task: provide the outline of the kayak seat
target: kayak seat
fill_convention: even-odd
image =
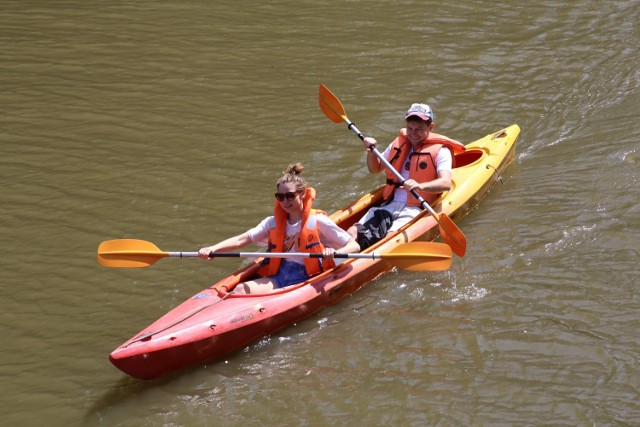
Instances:
[[[471,164],[477,161],[481,158],[484,153],[484,151],[480,149],[471,149],[461,153],[455,155],[454,167],[456,168],[466,166]]]
[[[382,202],[382,198],[384,187],[383,185],[375,190],[361,197],[361,198],[342,209],[331,214],[330,217],[338,226],[345,230],[347,229],[356,222],[373,206],[379,206]]]

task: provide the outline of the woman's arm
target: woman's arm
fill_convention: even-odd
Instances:
[[[323,251],[323,256],[326,258],[331,258],[335,252],[344,253],[355,253],[360,252],[360,245],[348,233],[333,222],[328,216],[322,215],[318,215],[318,222],[320,230],[322,242],[325,247]]]
[[[350,238],[350,239],[343,247],[338,250],[338,252],[343,253],[349,254],[350,253],[356,253],[360,252],[360,245],[352,238]]]
[[[209,253],[214,252],[229,251],[244,247],[252,242],[249,236],[249,232],[248,231],[238,235],[234,236],[227,239],[211,246],[201,248],[199,251],[199,257],[205,259],[210,259]]]

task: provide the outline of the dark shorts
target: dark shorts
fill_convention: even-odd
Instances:
[[[367,220],[358,231],[356,240],[362,251],[384,238],[390,229],[394,221],[394,217],[393,214],[384,209],[376,209],[370,219]]]
[[[283,259],[280,264],[279,269],[276,275],[272,276],[278,288],[283,288],[306,280],[310,277],[306,274],[306,269],[304,265]]]

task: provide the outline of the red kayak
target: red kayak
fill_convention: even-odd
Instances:
[[[127,374],[140,379],[151,379],[185,367],[217,359],[263,336],[271,334],[306,318],[352,293],[378,276],[394,268],[394,264],[386,259],[358,259],[349,259],[332,269],[299,284],[268,294],[235,295],[231,292],[236,284],[255,277],[259,259],[193,296],[144,329],[112,352],[109,359],[115,366]],[[456,167],[453,171],[453,188],[432,205],[435,210],[454,219],[459,219],[481,200],[514,157],[515,141],[521,129],[516,124],[467,145],[467,152],[456,157]],[[429,212],[424,212],[400,230],[367,249],[364,253],[390,253],[399,245],[417,241],[431,241],[438,236],[439,224]],[[383,196],[381,187],[331,215],[332,219],[345,230],[356,221],[372,206],[379,204]]]

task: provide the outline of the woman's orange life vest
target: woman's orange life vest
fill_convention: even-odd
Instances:
[[[402,128],[397,138],[393,141],[391,149],[391,158],[389,162],[395,170],[400,172],[408,155],[411,151],[409,174],[409,178],[421,183],[437,179],[436,160],[437,154],[440,149],[444,147],[448,148],[452,153],[453,168],[455,165],[455,154],[463,153],[466,149],[464,145],[459,142],[442,135],[432,132],[430,132],[428,137],[412,152],[412,145],[407,138],[406,129]],[[395,189],[401,185],[394,174],[388,169],[386,170],[387,180],[383,195],[385,201],[391,198]],[[426,192],[422,191],[418,191],[419,195],[428,203],[432,203],[440,194]],[[420,202],[409,192],[407,192],[407,205],[412,206],[420,206]]]
[[[322,253],[325,246],[321,243],[316,218],[317,215],[326,215],[326,212],[320,210],[312,209],[312,204],[315,199],[316,193],[314,189],[309,187],[305,191],[305,195],[303,203],[303,211],[301,221],[301,228],[297,243],[297,249],[299,252],[312,253]],[[276,223],[276,227],[269,232],[268,252],[283,252],[284,248],[287,214],[276,200],[274,208],[274,214]],[[307,274],[312,276],[335,266],[334,260],[324,260],[321,258],[305,258],[304,262]],[[259,270],[259,274],[264,277],[277,274],[282,258],[265,258],[262,266]]]

